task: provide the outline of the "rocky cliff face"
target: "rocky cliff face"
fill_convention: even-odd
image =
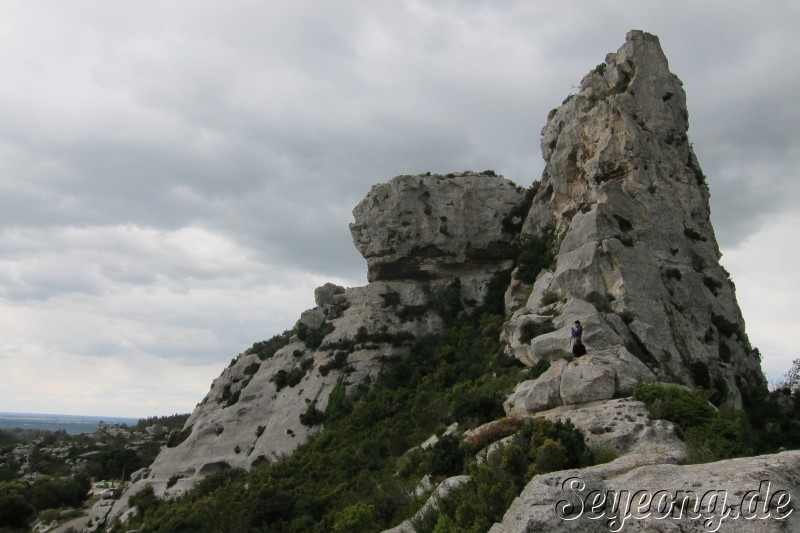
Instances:
[[[709,189],[687,138],[688,116],[682,82],[671,73],[656,36],[632,30],[623,46],[583,78],[580,91],[549,114],[540,145],[547,165],[540,183],[528,191],[491,172],[397,177],[375,186],[354,210],[353,241],[368,263],[368,286],[348,289],[328,284],[315,291],[316,307],[303,313],[292,331],[255,345],[235,358],[216,380],[170,448],[165,448],[131,492],[149,484],[160,495],[178,495],[205,475],[223,467],[248,467],[288,455],[310,435],[323,430],[319,414],[377,374],[384,359],[407,355],[414,338],[441,331],[451,303],[474,309],[505,272],[516,266],[505,297],[507,316],[502,336],[508,354],[530,367],[545,359],[551,364],[539,378],[521,383],[504,404],[508,415],[572,419],[593,444],[612,449],[623,456],[609,465],[586,472],[596,487],[620,487],[646,472],[639,466],[681,462],[685,452],[670,423],[648,421],[642,404],[626,398],[638,382],[664,381],[707,390],[712,403],[740,408],[765,387],[757,350],[750,347],[730,277],[719,264],[720,254],[709,218]],[[495,530],[524,531],[532,525],[560,526],[538,511],[558,495],[551,479],[537,476]],[[575,359],[568,354],[570,325],[580,319],[588,355]],[[684,486],[709,473],[700,467],[669,471]],[[756,472],[765,465],[755,460],[719,467]],[[796,454],[774,463],[796,465]],[[124,500],[115,508],[117,516],[125,507]]]
[[[355,245],[368,261],[371,282],[367,286],[347,289],[329,283],[315,291],[315,308],[303,312],[293,330],[256,345],[236,357],[215,381],[186,423],[183,435],[162,451],[138,486],[153,485],[156,494],[172,496],[182,493],[207,474],[226,468],[248,468],[261,461],[277,461],[322,428],[315,414],[325,412],[331,392],[339,385],[345,393],[378,374],[382,360],[405,355],[415,338],[442,331],[442,309],[452,297],[468,308],[481,302],[494,273],[512,266],[516,239],[522,223],[519,206],[525,202],[525,190],[489,171],[480,174],[469,172],[448,175],[400,176],[374,187],[354,211],[355,222],[350,226]]]
[[[553,366],[539,382],[523,384],[508,404],[509,411],[527,411],[627,394],[632,381],[654,380],[680,383],[709,390],[712,403],[740,407],[766,385],[757,351],[750,346],[729,275],[719,263],[720,254],[710,221],[708,186],[687,138],[688,116],[682,82],[671,72],[656,36],[632,30],[623,46],[583,78],[580,91],[550,113],[540,141],[547,168],[523,229],[523,238],[553,233],[557,254],[554,266],[540,274],[532,286],[516,281],[508,291],[508,306],[517,307],[503,334],[514,354],[529,365],[541,359],[558,360],[566,349],[571,323],[580,319],[585,329],[583,338],[591,357]],[[528,341],[525,329],[551,320],[556,330]],[[576,379],[586,385],[575,389]]]
[[[520,191],[511,181],[492,179],[494,172],[479,174],[466,173],[443,176],[402,176],[383,184],[375,185],[367,196],[353,211],[355,222],[350,227],[355,245],[368,262],[368,281],[401,279],[422,281],[426,280],[481,277],[509,267],[516,256],[515,242],[522,219],[518,214],[516,220],[510,213],[522,200]]]

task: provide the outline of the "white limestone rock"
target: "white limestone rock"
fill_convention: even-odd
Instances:
[[[353,211],[355,222],[350,225],[355,246],[367,261],[369,281],[401,279],[423,280],[492,273],[511,266],[516,253],[513,245],[518,233],[509,230],[515,222],[508,218],[514,208],[524,201],[524,190],[507,180],[490,173],[466,172],[447,176],[438,175],[398,176],[386,183],[374,185],[368,195]]]
[[[508,335],[512,352],[527,365],[557,356],[559,337],[568,341],[568,324],[577,319],[585,323],[584,342],[589,353],[623,346],[642,360],[660,381],[678,381],[708,390],[715,404],[736,407],[767,388],[757,352],[749,344],[731,282],[719,262],[720,253],[710,221],[709,190],[687,137],[688,123],[685,96],[680,80],[671,72],[656,36],[632,30],[620,50],[583,78],[580,91],[551,112],[542,133],[541,147],[546,163],[544,175],[523,228],[523,237],[555,230],[557,253],[554,269],[538,278],[525,308],[516,312],[541,314],[543,294],[555,294],[564,301],[554,325],[559,331],[531,340],[530,346],[517,346],[513,335]]]
[[[583,356],[571,360],[561,359],[552,362],[549,368],[538,378],[519,383],[512,394],[503,405],[507,416],[521,416],[537,413],[557,406],[582,404],[599,400],[606,400],[625,395],[630,395],[636,383],[654,381],[655,377],[647,367],[623,348],[617,348]]]
[[[612,530],[639,532],[664,532],[697,533],[710,531],[765,532],[800,531],[800,515],[791,509],[800,494],[800,450],[776,454],[726,460],[721,462],[693,465],[655,464],[622,469],[617,463],[625,457],[614,462],[585,469],[568,470],[536,476],[514,501],[501,522],[490,529],[491,533],[516,533],[558,530],[602,533]],[[609,499],[604,507],[592,513],[586,499],[590,492],[594,495],[622,497],[615,511]],[[665,503],[664,510],[674,501],[672,516],[657,511],[656,504],[647,505],[647,495]],[[575,504],[572,520],[563,520],[565,504]],[[625,517],[626,501],[633,502],[627,507],[630,513]],[[637,512],[637,503],[644,503],[641,512]],[[583,513],[577,513],[583,501]],[[685,497],[686,506],[680,506]]]

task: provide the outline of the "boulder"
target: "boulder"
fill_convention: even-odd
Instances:
[[[776,454],[727,460],[714,463],[693,465],[655,464],[624,468],[617,465],[626,458],[585,469],[568,470],[536,476],[514,501],[501,522],[489,529],[493,533],[520,533],[532,531],[575,531],[605,533],[609,531],[698,533],[710,531],[771,532],[800,531],[800,515],[792,510],[793,502],[800,492],[800,450]]]
[[[427,280],[476,273],[491,273],[510,266],[516,255],[514,244],[518,232],[511,213],[524,200],[524,190],[508,180],[488,172],[480,174],[467,172],[444,176],[440,175],[398,176],[386,183],[374,185],[368,195],[353,210],[355,221],[350,227],[355,246],[368,262],[368,281],[404,279],[409,280]]]

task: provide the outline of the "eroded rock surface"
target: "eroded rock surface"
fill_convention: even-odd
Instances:
[[[800,530],[800,515],[791,509],[800,495],[800,450],[771,455],[750,457],[696,465],[655,464],[620,470],[617,461],[624,461],[625,457],[607,464],[584,469],[568,470],[538,476],[531,481],[507,511],[502,522],[491,527],[491,533],[516,533],[557,530],[605,533],[609,531],[658,532],[678,532],[685,533],[715,531],[760,532],[784,532]],[[619,502],[615,511],[612,498],[617,498]],[[653,501],[663,503],[661,512]],[[645,504],[639,513],[636,506],[641,503]],[[592,504],[598,505],[597,511],[591,512]],[[604,503],[594,498],[605,498]]]
[[[557,248],[556,264],[537,278],[527,301],[506,325],[504,337],[514,355],[530,366],[541,359],[555,360],[565,356],[571,323],[579,319],[585,326],[584,341],[590,354],[614,350],[623,357],[635,356],[660,381],[674,381],[708,390],[713,403],[740,407],[766,387],[757,350],[750,346],[730,278],[719,262],[720,254],[709,217],[709,192],[705,179],[687,138],[688,116],[682,83],[672,72],[655,36],[639,31],[631,31],[622,47],[581,80],[581,90],[551,112],[542,133],[541,147],[547,166],[523,229],[523,235],[541,236],[553,231]],[[524,335],[527,322],[540,321],[550,317],[555,331],[529,340]],[[562,402],[581,401],[588,393],[572,390],[568,399],[561,395]],[[630,365],[634,375],[645,378],[641,365]],[[576,385],[593,389],[594,382],[581,378]],[[605,386],[607,398],[620,392]],[[624,367],[616,369],[617,377],[625,373]]]
[[[398,176],[386,183],[375,185],[366,197],[353,211],[355,221],[350,227],[354,243],[368,263],[368,277],[369,281],[402,279],[421,280],[490,273],[509,267],[516,255],[515,240],[523,218],[510,216],[512,210],[524,200],[524,190],[509,181],[487,173],[463,173],[452,175]]]
[[[262,342],[236,357],[216,380],[185,424],[185,440],[163,449],[149,469],[117,505],[111,516],[119,516],[127,507],[127,496],[150,485],[158,496],[174,497],[183,493],[205,476],[225,468],[249,468],[262,461],[278,461],[325,426],[313,416],[326,410],[331,392],[339,383],[349,391],[368,378],[375,378],[384,359],[405,356],[416,338],[442,331],[443,319],[433,300],[456,301],[468,309],[483,302],[488,284],[497,271],[510,267],[523,217],[512,213],[524,200],[524,190],[494,173],[463,173],[451,175],[400,176],[374,187],[354,211],[356,221],[351,227],[356,245],[370,265],[370,284],[348,289],[329,283],[315,290],[315,307],[302,313],[295,327],[271,348]]]

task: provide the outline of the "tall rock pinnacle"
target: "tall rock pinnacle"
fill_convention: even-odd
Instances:
[[[569,326],[575,319],[584,322],[587,349],[616,368],[616,386],[609,385],[604,394],[620,394],[620,377],[676,382],[709,390],[711,402],[740,407],[765,388],[758,351],[750,346],[729,275],[719,263],[720,253],[710,221],[709,189],[687,137],[688,115],[682,82],[671,73],[657,37],[641,31],[630,31],[623,46],[582,79],[580,91],[551,112],[542,133],[541,147],[546,163],[541,184],[523,228],[523,235],[540,236],[553,231],[558,249],[556,265],[539,276],[524,307],[516,311],[504,334],[516,356],[530,364],[542,358],[556,360],[569,338]],[[556,313],[553,324],[559,330],[522,343],[524,326]],[[534,406],[572,402],[557,395],[542,403],[540,390]],[[614,361],[635,354],[638,364],[621,366]],[[508,407],[521,408],[525,404],[519,391]]]

